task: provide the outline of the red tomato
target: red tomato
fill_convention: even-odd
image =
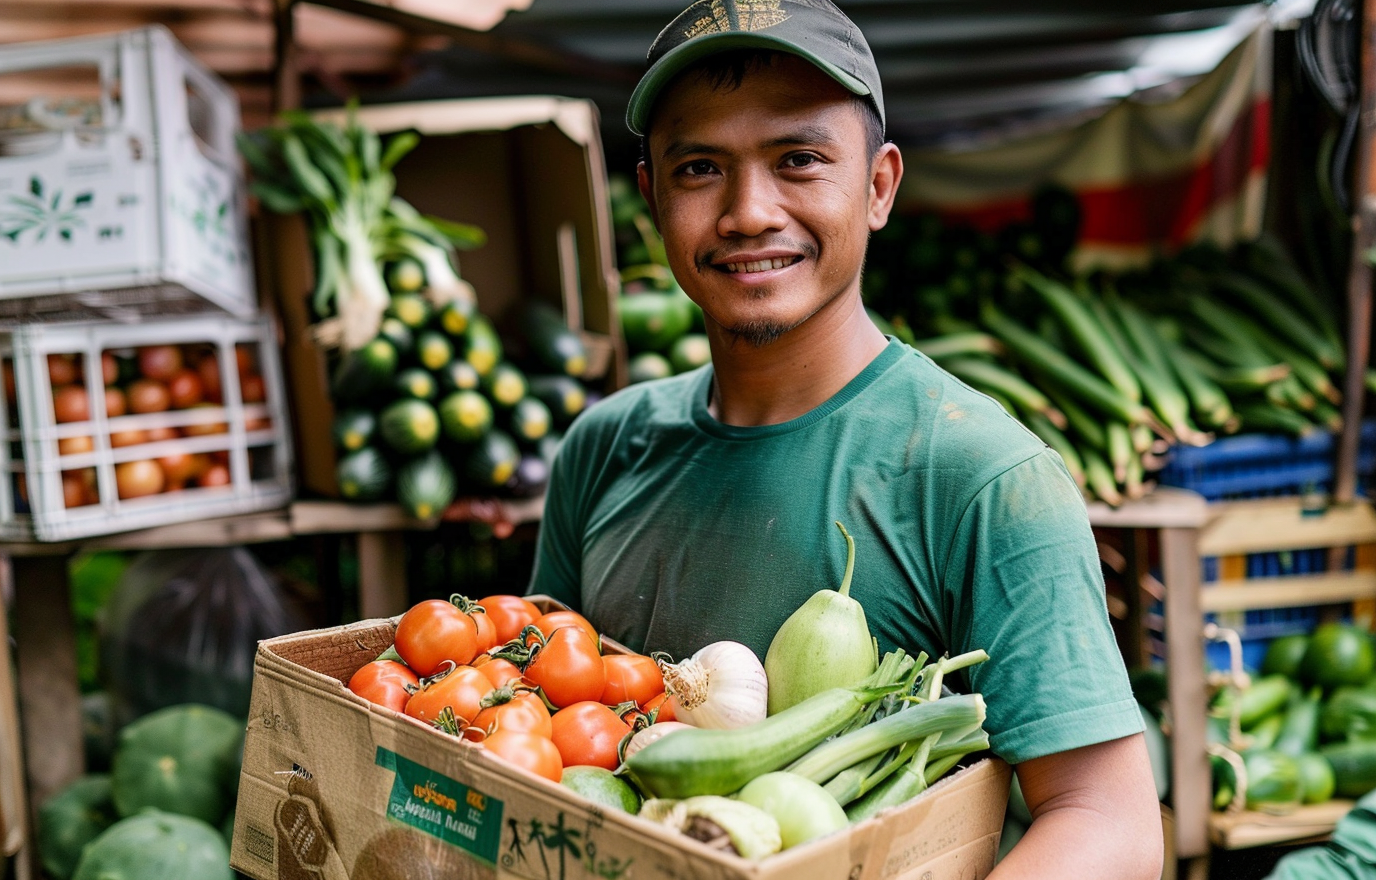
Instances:
[[[135,413],[145,413],[162,412],[169,408],[171,398],[167,386],[159,381],[148,379],[140,379],[130,385],[127,393],[129,409]]]
[[[106,415],[111,418],[126,414],[128,410],[126,394],[120,389],[113,387],[107,387],[104,392]]]
[[[47,364],[50,382],[55,387],[65,385],[79,381],[82,374],[80,362],[70,354],[47,354]]]
[[[197,371],[185,367],[170,378],[167,385],[171,407],[177,409],[187,408],[203,401],[204,397],[204,386],[202,378]]]
[[[445,708],[449,708],[460,721],[460,726],[467,726],[480,712],[482,699],[494,690],[491,683],[481,672],[470,666],[460,665],[448,673],[423,682],[419,690],[412,695],[405,705],[405,714],[432,723],[438,719]]]
[[[520,596],[502,594],[485,597],[477,601],[482,606],[495,625],[499,643],[503,644],[517,638],[524,627],[539,618],[541,614],[537,606]]]
[[[169,487],[183,488],[188,481],[198,476],[204,466],[204,460],[202,456],[186,453],[175,453],[157,459],[166,477]]]
[[[172,345],[143,346],[138,349],[137,356],[140,373],[143,377],[165,382],[183,367],[183,356],[180,348]]]
[[[619,765],[618,748],[621,741],[630,731],[630,726],[607,706],[595,701],[584,701],[569,705],[556,712],[551,718],[551,739],[558,749],[565,766],[590,765],[613,770]]]
[[[60,423],[85,421],[90,418],[88,396],[84,386],[77,384],[72,384],[56,388],[53,392],[53,411],[55,420]]]
[[[229,485],[232,481],[232,476],[227,466],[219,463],[207,465],[202,471],[197,479],[197,485],[201,487],[217,487]]]
[[[472,617],[464,613],[449,601],[438,599],[422,600],[404,613],[398,623],[394,639],[396,651],[408,665],[422,677],[434,675],[448,661],[459,666],[468,665],[477,654],[477,629]]]
[[[206,401],[219,403],[222,399],[222,384],[218,358],[216,354],[212,352],[204,356],[197,365],[197,370],[201,379]]]
[[[661,693],[642,705],[642,709],[648,714],[658,713],[654,716],[655,722],[668,721],[676,721],[676,701],[665,693]]]
[[[495,625],[485,612],[480,610],[475,613],[470,612],[469,616],[474,620],[478,636],[478,649],[480,653],[488,651],[499,644]]]
[[[519,682],[522,677],[521,670],[512,662],[503,658],[494,658],[489,655],[480,655],[473,665],[477,668],[498,688],[510,684],[514,681]]]
[[[578,626],[565,626],[554,631],[525,668],[525,677],[530,683],[540,687],[553,706],[564,707],[580,701],[597,701],[605,688],[606,672],[595,642]]]
[[[630,701],[641,707],[664,690],[663,676],[656,662],[648,656],[635,654],[619,655],[608,654],[602,657],[606,673],[606,683],[600,702],[612,706]]]
[[[347,684],[348,689],[371,702],[399,712],[403,712],[414,688],[418,687],[418,679],[414,672],[399,662],[392,660],[375,660],[366,664],[354,673]]]
[[[241,376],[252,371],[254,367],[254,353],[250,348],[249,344],[241,343],[235,347],[236,369]]]
[[[266,393],[265,384],[262,376],[250,373],[242,376],[240,381],[241,399],[243,403],[263,403],[266,399]]]
[[[102,353],[101,358],[103,382],[107,386],[111,386],[118,380],[119,372],[119,364],[114,354],[108,351]]]
[[[543,701],[531,690],[516,691],[511,698],[482,708],[472,724],[489,735],[497,730],[518,730],[537,734],[549,738],[552,734],[551,716]],[[501,691],[489,695],[489,700],[495,698]]]
[[[90,503],[84,478],[80,471],[71,470],[62,472],[61,479],[64,507],[69,508],[80,507]]]
[[[518,730],[499,729],[482,741],[482,746],[494,755],[512,765],[557,783],[562,777],[563,764],[558,750],[550,739],[536,734]]]
[[[557,629],[569,626],[577,626],[587,633],[596,646],[599,642],[599,636],[595,628],[582,614],[569,610],[556,610],[545,613],[532,622],[547,638]]]
[[[165,476],[161,468],[154,460],[137,460],[118,464],[114,469],[118,495],[122,499],[137,498],[162,492],[166,484]]]

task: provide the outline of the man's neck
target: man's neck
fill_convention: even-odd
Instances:
[[[783,423],[803,415],[830,399],[861,372],[885,347],[887,340],[868,317],[858,296],[835,308],[824,309],[768,345],[754,346],[709,323],[708,334],[711,340],[714,381],[709,410],[720,423],[741,426],[757,426]]]

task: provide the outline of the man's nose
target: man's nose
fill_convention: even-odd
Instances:
[[[749,170],[733,175],[725,189],[726,202],[723,206],[718,225],[719,234],[723,237],[754,237],[767,232],[782,230],[787,224],[787,215],[782,206],[779,192],[771,175],[760,171]]]

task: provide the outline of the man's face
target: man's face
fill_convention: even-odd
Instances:
[[[763,345],[858,291],[868,233],[884,224],[892,195],[881,182],[876,196],[875,173],[865,149],[865,129],[860,110],[843,87],[809,63],[792,55],[779,55],[772,64],[748,68],[740,88],[714,87],[706,77],[689,72],[666,90],[656,106],[647,143],[653,175],[642,165],[639,182],[663,237],[672,271],[688,295],[702,307],[709,323],[746,342]],[[897,162],[893,146],[884,147],[881,175]]]

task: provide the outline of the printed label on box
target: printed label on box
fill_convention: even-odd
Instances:
[[[390,817],[462,849],[489,863],[496,863],[500,842],[504,803],[379,746],[376,753],[376,764],[395,773],[387,810]]]

